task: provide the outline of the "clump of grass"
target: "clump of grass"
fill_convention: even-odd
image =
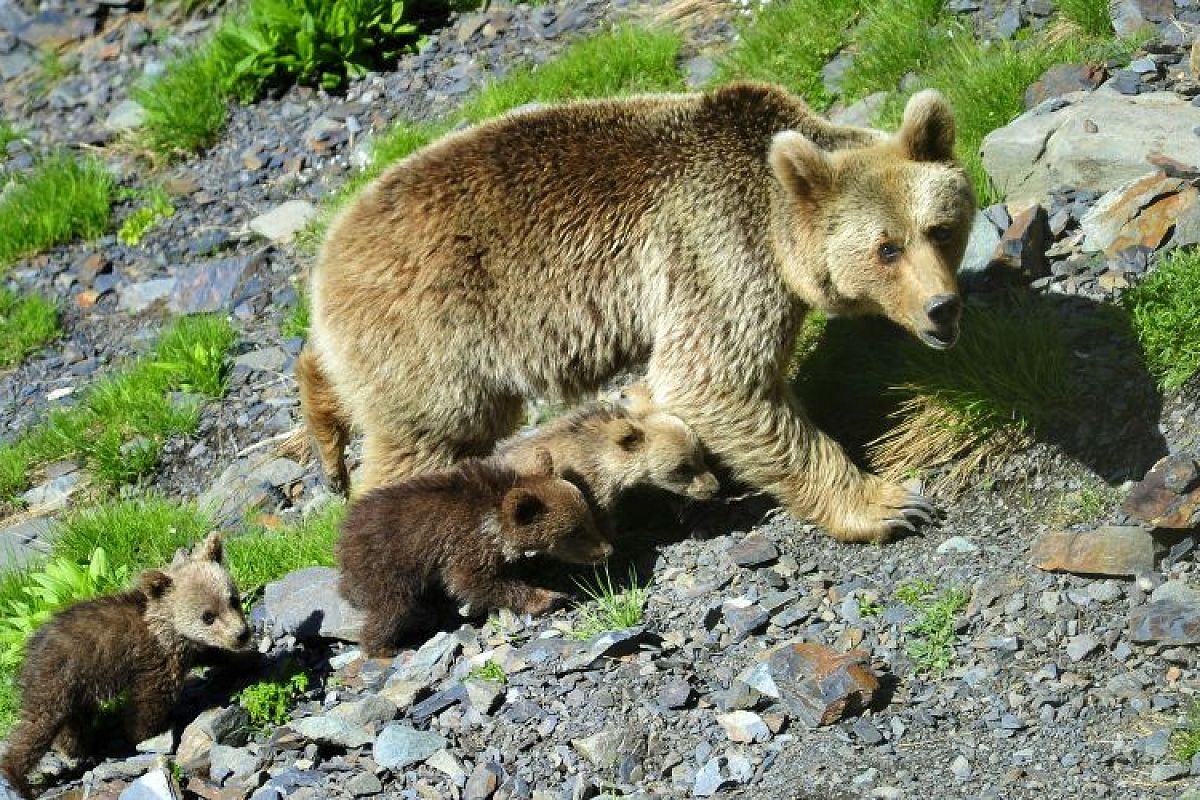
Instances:
[[[140,243],[145,234],[161,221],[174,215],[175,209],[168,194],[160,187],[153,187],[147,190],[128,193],[128,197],[140,199],[143,203],[126,218],[120,227],[117,235],[119,240],[126,245],[135,246]]]
[[[467,680],[477,680],[504,684],[507,680],[507,674],[501,665],[495,661],[489,660],[471,670],[467,676]]]
[[[885,611],[884,606],[875,600],[860,596],[856,599],[859,616],[863,618],[870,618],[880,616]]]
[[[171,561],[177,549],[191,547],[211,529],[211,520],[192,503],[182,503],[154,495],[118,500],[100,504],[67,517],[57,531],[54,543],[54,553],[63,558],[79,561],[97,548],[103,547],[111,563],[127,568],[132,572],[165,566]]]
[[[478,95],[465,104],[462,116],[473,123],[484,120],[530,102],[553,102],[582,98],[602,97],[641,92],[677,90],[683,87],[683,79],[676,65],[681,39],[673,32],[624,26],[605,34],[583,40],[573,45],[557,58],[534,68],[517,70],[483,88]]]
[[[157,463],[162,444],[169,435],[193,432],[199,419],[199,403],[193,399],[173,400],[168,394],[174,390],[200,391],[217,397],[225,391],[225,354],[235,335],[227,320],[216,317],[189,317],[180,319],[164,333],[154,353],[130,366],[127,370],[99,382],[73,407],[53,410],[42,423],[0,448],[0,499],[27,487],[31,470],[38,464],[66,457],[83,457],[91,473],[103,484],[115,486],[133,481],[150,471]]]
[[[285,317],[281,325],[281,335],[286,338],[299,337],[306,337],[310,324],[311,305],[307,293],[301,291],[298,295],[296,304],[292,307]]]
[[[18,130],[8,122],[4,120],[0,120],[0,158],[4,157],[6,149],[10,143],[20,140],[22,137]]]
[[[894,91],[906,74],[922,71],[927,68],[951,33],[942,23],[942,0],[887,0],[878,3],[868,4],[863,23],[853,34],[854,59],[843,83],[843,92],[848,99],[856,99],[876,91]]]
[[[21,296],[0,287],[0,368],[13,366],[61,333],[57,308],[53,303],[38,295]]]
[[[808,408],[837,428],[850,408],[873,417],[890,416],[890,420],[868,447],[867,456],[876,468],[895,479],[910,469],[946,465],[959,460],[944,478],[946,487],[958,487],[980,465],[1025,444],[1032,433],[1049,427],[1070,414],[1077,395],[1072,387],[1070,353],[1058,316],[1043,306],[1022,301],[986,308],[968,307],[957,346],[947,351],[933,351],[887,323],[870,320],[840,321],[838,325],[830,324],[809,358],[798,369],[797,387]],[[853,423],[866,430],[870,418]],[[847,363],[856,364],[851,375],[844,370]]]
[[[568,633],[571,638],[582,640],[590,639],[608,631],[625,629],[640,624],[643,618],[645,603],[649,594],[649,584],[644,586],[639,584],[634,573],[630,570],[628,587],[622,590],[616,589],[606,566],[602,574],[596,572],[593,583],[581,582],[577,584],[589,601],[578,605],[579,619],[577,625]]]
[[[900,586],[897,590],[897,597],[915,612],[915,620],[904,629],[909,638],[906,648],[906,652],[920,672],[940,674],[947,670],[954,659],[954,634],[957,614],[966,606],[970,596],[964,589],[952,588],[935,593],[929,581],[913,582]]]
[[[201,49],[168,64],[164,73],[153,82],[136,87],[131,95],[147,111],[143,133],[146,146],[162,155],[175,155],[198,151],[213,144],[228,119],[230,99],[224,84],[223,66],[210,50]]]
[[[1106,0],[1057,0],[1056,4],[1062,16],[1079,26],[1087,34],[1098,37],[1106,37],[1113,35],[1113,28],[1110,13],[1110,2]]]
[[[282,676],[276,679],[258,682],[243,689],[237,696],[238,702],[247,713],[251,727],[259,731],[266,731],[287,723],[293,705],[309,690],[309,677],[293,662],[288,665]]]
[[[109,225],[113,180],[102,164],[94,158],[75,159],[63,151],[46,157],[27,174],[14,175],[10,179],[11,184],[0,195],[0,269],[17,259],[78,237],[90,238],[102,234]]]
[[[260,594],[264,586],[294,570],[312,566],[334,566],[334,545],[344,510],[342,503],[330,503],[319,511],[308,516],[294,526],[278,530],[261,529],[227,540],[225,544],[226,561],[244,598],[253,598]]]
[[[1048,521],[1053,525],[1061,527],[1093,521],[1114,507],[1119,497],[1119,493],[1103,484],[1086,485],[1078,490],[1063,493],[1054,504]]]
[[[1147,366],[1162,388],[1169,391],[1179,388],[1200,371],[1200,249],[1175,250],[1163,258],[1149,276],[1123,296],[1122,303],[1130,314],[1133,328],[1142,348]]]
[[[866,3],[861,0],[834,0],[828,3],[817,0],[794,0],[790,2],[774,2],[760,10],[741,26],[740,40],[718,64],[717,81],[758,80],[781,84],[803,97],[816,108],[823,109],[832,101],[822,79],[822,67],[846,42],[847,34]]]
[[[1171,737],[1170,748],[1171,756],[1177,761],[1187,764],[1200,750],[1200,702],[1193,702],[1187,711],[1186,717],[1181,726],[1174,731]]]

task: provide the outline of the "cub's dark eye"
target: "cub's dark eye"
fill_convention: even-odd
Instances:
[[[892,264],[898,260],[902,253],[901,248],[891,243],[884,243],[878,247],[878,256],[880,261],[886,264]]]
[[[202,615],[202,622],[206,625],[211,626],[215,621],[217,616],[214,612],[210,611],[205,611]]]
[[[927,231],[927,237],[932,241],[936,243],[945,243],[951,238],[951,230],[949,226],[943,225],[938,225],[931,228]]]

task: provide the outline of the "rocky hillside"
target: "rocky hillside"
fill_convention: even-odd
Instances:
[[[229,532],[229,555],[261,639],[254,657],[216,660],[189,685],[168,733],[77,764],[48,755],[41,767],[47,797],[241,799],[355,797],[451,798],[736,797],[767,798],[1178,798],[1200,788],[1200,575],[1195,561],[1200,509],[1200,48],[1200,6],[1191,0],[1042,0],[678,2],[615,0],[423,5],[397,55],[337,84],[274,78],[244,97],[228,86],[217,99],[221,119],[187,148],[182,127],[163,143],[152,87],[203,48],[232,12],[219,3],[124,0],[0,0],[0,678],[0,717],[11,726],[23,636],[62,602],[113,588],[213,526]],[[944,511],[938,526],[881,546],[848,546],[730,486],[721,501],[679,508],[635,502],[607,572],[556,576],[580,604],[546,618],[463,619],[393,660],[366,660],[354,644],[357,619],[336,597],[331,546],[341,505],[323,488],[316,465],[287,447],[299,417],[292,367],[305,333],[304,275],[329,210],[386,163],[441,132],[533,100],[703,86],[739,76],[782,81],[839,120],[892,127],[899,101],[922,85],[944,89],[959,113],[960,150],[982,197],[961,279],[971,291],[962,344],[945,355],[918,353],[887,327],[815,320],[801,339],[795,382],[816,418],[866,461],[926,490]],[[26,590],[55,569],[49,599]]]

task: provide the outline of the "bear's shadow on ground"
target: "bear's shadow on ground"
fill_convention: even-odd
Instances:
[[[1074,296],[1006,292],[972,296],[971,307],[1007,308],[1049,322],[1065,337],[1072,400],[1053,415],[1054,423],[1031,431],[1035,441],[1052,445],[1112,486],[1140,478],[1168,449],[1159,427],[1163,398],[1145,364],[1128,314],[1119,306]],[[589,599],[584,587],[595,587],[602,579],[618,592],[650,580],[661,547],[689,539],[712,539],[753,530],[777,507],[771,498],[738,485],[715,463],[723,488],[721,500],[693,504],[654,489],[636,490],[624,497],[614,516],[616,555],[602,568],[533,562],[523,571],[530,583],[568,594],[577,603]],[[815,424],[838,440],[856,462],[868,470],[867,445],[887,430],[900,402],[886,385],[860,381],[840,381],[823,377],[797,390]],[[846,363],[851,370],[864,359],[887,358],[899,347],[912,346],[910,335],[883,319],[841,320],[832,320],[805,364]],[[1011,342],[997,341],[988,357],[1017,364],[1024,355]],[[466,620],[453,612],[443,613],[432,630],[454,630]],[[801,364],[799,384],[807,378]],[[819,387],[820,397],[812,397],[813,386]],[[939,498],[939,504],[953,502],[953,498]],[[969,312],[963,326],[971,324]]]

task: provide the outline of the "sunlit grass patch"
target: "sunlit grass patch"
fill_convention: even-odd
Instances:
[[[21,296],[0,286],[0,368],[10,367],[18,363],[61,333],[57,308],[53,303],[38,295]]]
[[[832,100],[824,85],[821,68],[845,44],[852,26],[863,8],[870,5],[862,0],[834,0],[828,3],[817,0],[792,0],[788,2],[773,2],[759,10],[741,26],[739,42],[720,60],[717,75],[718,81],[757,80],[780,84],[803,97],[816,108],[825,108]]]
[[[57,152],[42,159],[29,173],[17,174],[9,177],[10,184],[0,195],[0,270],[18,258],[33,254],[76,238],[90,238],[102,234],[109,224],[114,181],[102,163],[90,157],[78,159],[64,152]]]
[[[619,589],[615,586],[606,566],[602,573],[597,571],[593,581],[585,581],[578,584],[582,592],[588,598],[587,602],[578,605],[578,622],[569,634],[572,638],[584,640],[592,638],[608,631],[621,630],[640,624],[643,618],[645,604],[649,594],[649,584],[639,584],[634,573],[630,572],[627,588]]]
[[[1200,249],[1176,250],[1164,257],[1147,278],[1123,295],[1122,304],[1130,313],[1134,330],[1143,350],[1148,369],[1164,389],[1173,390],[1180,387],[1200,371]]]

